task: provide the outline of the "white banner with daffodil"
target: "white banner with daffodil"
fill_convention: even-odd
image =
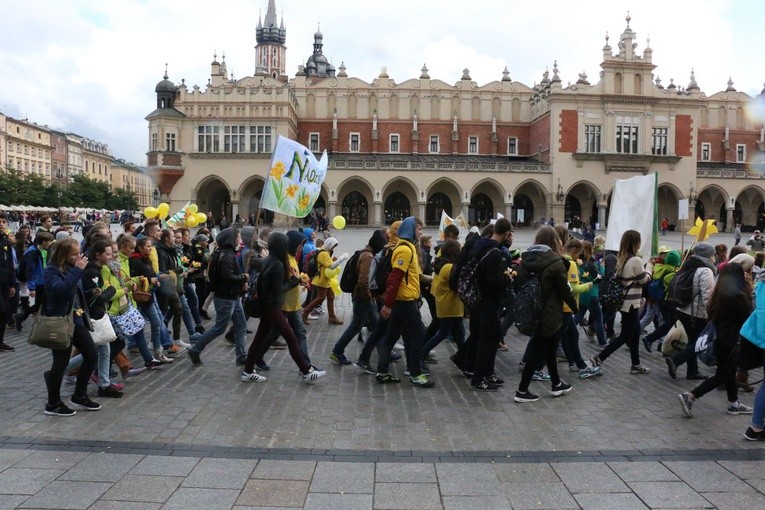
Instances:
[[[269,172],[261,199],[261,207],[266,209],[293,217],[302,218],[308,215],[312,209],[321,191],[321,186],[326,175],[328,164],[328,159],[326,151],[322,154],[321,160],[317,160],[311,151],[299,143],[279,135],[274,148]]]

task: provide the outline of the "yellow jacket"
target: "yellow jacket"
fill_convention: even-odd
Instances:
[[[420,268],[416,248],[412,243],[401,238],[394,249],[391,261],[392,269],[399,269],[403,271],[405,275],[400,284],[396,297],[396,301],[413,301],[420,298]]]
[[[332,258],[327,250],[320,249],[317,258],[318,274],[312,278],[312,284],[318,287],[327,288],[331,287],[331,279],[341,273],[341,267],[339,266],[334,269],[329,269],[333,262]]]
[[[449,287],[449,277],[453,267],[453,263],[446,263],[438,273],[434,274],[431,288],[431,292],[434,296],[436,300],[436,314],[438,318],[457,317],[464,317],[464,305],[458,294]]]
[[[293,312],[302,310],[300,295],[300,292],[302,287],[299,285],[292,288],[285,293],[283,307],[282,305],[282,310],[288,312]],[[299,273],[297,261],[294,256],[288,254],[290,276],[291,274],[299,278]]]
[[[579,294],[589,291],[592,285],[591,283],[580,283],[579,276],[579,271],[577,263],[568,255],[564,255],[567,265],[567,272],[568,282],[575,300],[579,304]],[[564,313],[572,313],[571,309],[564,301],[563,308]]]

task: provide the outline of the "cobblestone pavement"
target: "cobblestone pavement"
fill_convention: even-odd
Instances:
[[[124,399],[100,399],[104,409],[63,420],[44,416],[45,389],[41,374],[50,364],[49,352],[26,345],[24,332],[6,331],[6,341],[18,349],[13,353],[0,352],[0,508],[269,508],[273,507],[344,508],[765,508],[765,457],[760,446],[741,439],[749,417],[726,415],[724,392],[713,392],[695,404],[693,421],[682,416],[676,395],[695,386],[691,381],[670,379],[660,355],[641,352],[644,364],[653,370],[649,375],[629,375],[629,355],[625,347],[606,361],[603,377],[581,381],[565,371],[562,376],[575,386],[569,396],[550,398],[546,384],[533,383],[532,390],[543,396],[538,403],[520,405],[511,400],[519,379],[517,365],[525,345],[524,338],[511,332],[507,339],[510,350],[497,355],[497,373],[507,381],[502,391],[476,394],[448,360],[455,344],[443,343],[435,350],[439,363],[431,366],[435,389],[416,389],[405,380],[400,385],[378,385],[372,376],[328,362],[327,355],[344,326],[328,326],[325,318],[308,325],[309,352],[313,363],[329,371],[328,377],[313,385],[304,385],[286,351],[272,351],[265,357],[272,367],[265,384],[240,383],[232,347],[220,337],[203,352],[204,366],[195,368],[183,356],[161,371],[143,374],[126,384]],[[339,252],[359,249],[371,231],[349,230],[338,233]],[[346,322],[351,318],[348,295],[339,298],[339,313]],[[534,232],[519,231],[514,244],[528,247]],[[586,357],[597,352],[582,333],[582,354]],[[670,234],[660,242],[680,248],[680,235]],[[354,341],[345,352],[353,360],[362,345]],[[741,394],[742,401],[751,405],[752,394]],[[721,234],[713,242],[733,242]],[[403,364],[394,367],[403,378]]]

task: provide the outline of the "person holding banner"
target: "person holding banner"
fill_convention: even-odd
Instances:
[[[630,349],[631,363],[630,374],[648,374],[650,370],[640,364],[639,341],[640,330],[639,315],[643,287],[648,284],[651,278],[652,267],[647,271],[639,254],[641,242],[641,234],[635,230],[628,230],[622,235],[617,259],[616,275],[624,288],[624,299],[620,310],[622,317],[622,328],[619,336],[608,344],[600,353],[590,359],[592,367],[599,367],[613,352],[626,343]]]

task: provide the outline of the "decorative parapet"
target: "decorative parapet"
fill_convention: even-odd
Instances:
[[[763,179],[765,176],[765,166],[746,166],[738,164],[734,166],[698,166],[696,172],[697,178],[739,179]]]
[[[522,161],[503,159],[495,157],[480,158],[476,157],[446,156],[442,157],[434,156],[408,156],[384,157],[371,155],[357,156],[337,155],[329,156],[329,169],[381,171],[394,171],[398,172],[409,171],[466,172],[538,173],[551,173],[550,165],[533,161]]]
[[[632,172],[646,174],[650,169],[651,164],[660,163],[664,163],[669,165],[669,169],[673,170],[675,165],[682,159],[680,156],[667,156],[647,154],[600,153],[573,153],[572,156],[577,162],[577,167],[582,168],[584,161],[600,161],[605,163],[605,169],[606,173],[613,172]]]

